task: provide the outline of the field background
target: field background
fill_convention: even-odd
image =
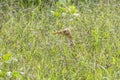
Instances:
[[[0,0],[0,80],[120,80],[120,0]],[[75,43],[75,47],[74,51],[69,45],[66,37],[62,35],[56,35],[52,33],[65,28],[70,28],[72,32]]]

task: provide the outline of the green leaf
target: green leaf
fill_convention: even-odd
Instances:
[[[18,72],[17,71],[13,71],[12,74],[13,78],[14,77],[22,78],[22,75]]]
[[[54,11],[54,16],[57,17],[58,17],[62,14],[60,12],[56,11],[55,13]]]
[[[73,14],[76,13],[77,13],[77,11],[76,7],[72,5],[73,6],[69,6],[69,13]]]
[[[2,57],[5,62],[9,60],[11,60],[12,54],[8,53],[2,56]]]
[[[0,70],[0,78],[5,76],[5,73],[7,72]]]

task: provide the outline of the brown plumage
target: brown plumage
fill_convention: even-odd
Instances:
[[[64,29],[53,33],[56,34],[62,34],[67,36],[70,42],[70,46],[74,47],[76,45],[74,43],[72,34],[70,29],[68,28],[66,28]]]

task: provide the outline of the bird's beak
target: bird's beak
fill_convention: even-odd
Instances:
[[[58,32],[54,32],[54,34],[62,34],[64,32],[62,31],[56,31]]]

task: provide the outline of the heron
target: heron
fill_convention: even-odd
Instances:
[[[75,45],[75,42],[74,44],[72,33],[70,29],[69,28],[65,28],[65,29],[58,31],[54,32],[54,34],[62,34],[68,37],[70,43],[70,47],[71,45],[74,49]]]

